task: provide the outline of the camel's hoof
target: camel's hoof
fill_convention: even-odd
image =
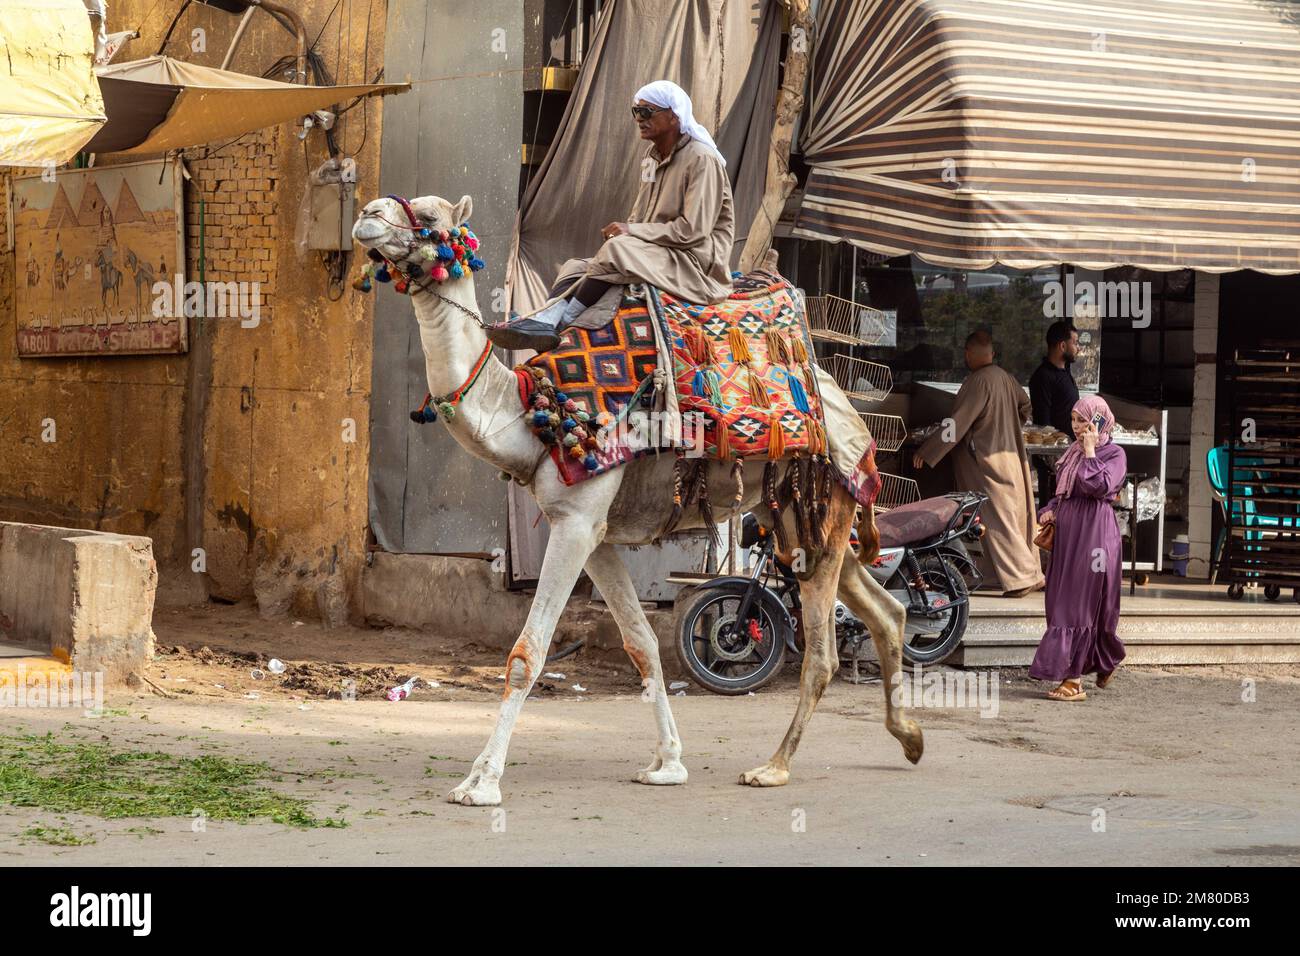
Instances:
[[[774,787],[787,785],[789,778],[789,769],[777,768],[769,764],[746,772],[741,775],[739,781],[743,785],[758,787]]]
[[[449,793],[446,802],[459,804],[465,806],[496,806],[502,802],[500,790],[498,784],[481,781],[472,786],[467,783],[460,785]]]
[[[649,785],[667,786],[685,784],[688,778],[688,773],[685,767],[680,763],[668,764],[658,768],[648,768],[638,771],[634,778],[636,782]]]
[[[924,743],[922,729],[913,722],[909,721],[909,725],[904,732],[897,736],[903,747],[905,758],[913,764],[918,764],[924,752]]]

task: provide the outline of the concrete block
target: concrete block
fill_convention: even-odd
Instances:
[[[103,672],[106,683],[123,682],[130,673],[142,670],[154,654],[154,637],[151,625],[158,575],[150,538],[0,521],[0,640],[12,641],[71,661],[73,668],[82,673]]]
[[[493,571],[490,560],[433,555],[392,554],[376,551],[362,573],[362,610],[367,623],[432,629],[435,633],[465,636],[466,641],[509,648],[522,630],[532,601],[532,593],[507,590],[502,572]]]

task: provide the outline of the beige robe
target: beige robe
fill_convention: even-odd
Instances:
[[[980,514],[987,530],[983,540],[984,559],[980,568],[990,582],[997,581],[1004,591],[1036,586],[1043,581],[1039,558],[1032,542],[1036,527],[1030,477],[1021,424],[1030,417],[1031,401],[1013,377],[997,365],[989,365],[970,373],[959,390],[952,412],[953,428],[946,434],[943,428],[922,445],[918,454],[932,467],[955,449],[954,470],[958,489],[984,493],[990,498]]]
[[[568,259],[561,267],[556,283],[567,282],[566,296],[581,277],[592,277],[618,286],[645,281],[676,297],[694,304],[716,304],[732,293],[730,270],[734,224],[732,195],[725,169],[711,149],[683,133],[669,157],[661,160],[653,143],[649,143],[635,169],[644,173],[628,219],[629,234],[616,236],[605,241],[593,257]],[[611,320],[622,291],[615,288],[584,312],[574,324],[586,328],[601,328]]]

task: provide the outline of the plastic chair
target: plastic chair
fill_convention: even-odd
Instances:
[[[1276,529],[1297,527],[1294,519],[1258,513],[1253,497],[1256,493],[1255,484],[1240,484],[1243,480],[1263,485],[1267,480],[1265,458],[1239,458],[1236,463],[1237,492],[1234,496],[1233,513],[1239,526],[1247,529],[1244,536],[1245,541],[1260,541],[1267,534],[1276,533]],[[1225,444],[1209,449],[1206,460],[1207,474],[1213,497],[1220,505],[1225,524],[1219,534],[1211,564],[1210,584],[1215,583],[1229,531],[1234,521],[1228,512],[1227,493],[1228,448]],[[1269,489],[1260,487],[1261,494]]]

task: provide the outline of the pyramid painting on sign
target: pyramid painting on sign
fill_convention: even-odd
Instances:
[[[16,303],[17,351],[23,357],[185,352],[188,342],[183,296],[158,296],[153,287],[161,282],[175,289],[184,287],[184,244],[180,170],[177,162],[151,161],[124,165],[53,171],[50,179],[37,175],[13,180],[11,207],[17,268]]]

